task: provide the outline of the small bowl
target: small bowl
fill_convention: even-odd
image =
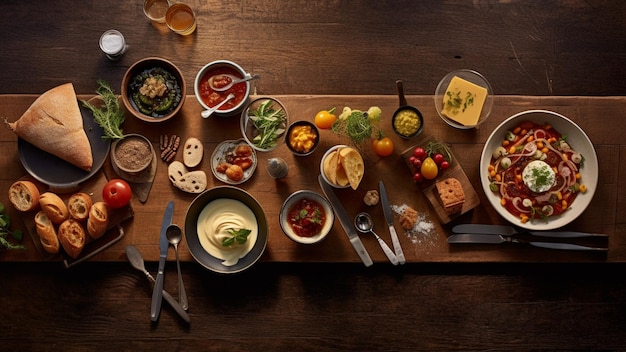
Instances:
[[[280,225],[284,233],[292,240],[298,243],[305,244],[311,244],[320,242],[329,234],[333,226],[334,220],[334,215],[332,207],[326,198],[315,192],[308,190],[301,190],[293,193],[286,199],[281,208],[280,217]],[[319,232],[311,236],[301,236],[296,233],[290,222],[289,214],[296,205],[304,199],[317,203],[323,210],[325,219]]]
[[[200,104],[205,110],[215,106],[221,102],[232,92],[235,97],[216,110],[213,115],[217,116],[226,117],[238,115],[248,101],[251,90],[251,86],[250,81],[242,82],[234,85],[226,91],[216,92],[210,86],[208,81],[212,76],[228,74],[242,78],[252,76],[240,66],[232,61],[224,60],[219,60],[208,63],[200,69],[195,78],[194,85],[194,90],[196,98]]]
[[[211,158],[211,168],[214,176],[221,181],[233,185],[241,184],[251,178],[255,171],[257,166],[257,157],[255,151],[247,142],[242,139],[230,140],[224,141],[217,146],[213,152]],[[232,180],[224,173],[218,171],[219,165],[225,162],[233,163],[226,159],[234,153],[239,146],[246,146],[250,147],[251,155],[242,157],[249,159],[250,166],[243,171],[243,177],[239,180]]]
[[[420,111],[414,107],[409,105],[405,105],[399,107],[394,113],[392,117],[392,126],[395,133],[402,138],[409,139],[418,135],[422,132],[424,123],[423,117]]]
[[[262,152],[270,151],[274,149],[284,142],[288,123],[288,114],[284,105],[277,99],[269,97],[258,97],[250,102],[242,111],[240,123],[241,132],[245,140],[255,149]],[[269,101],[269,105],[268,108],[276,111],[280,110],[284,112],[283,120],[276,131],[279,134],[274,144],[265,146],[259,145],[259,142],[254,140],[260,135],[252,120],[251,116],[255,115],[255,111],[259,109],[260,106]]]
[[[175,116],[180,110],[185,102],[186,94],[186,84],[182,73],[175,64],[165,59],[156,57],[149,57],[138,61],[129,67],[123,77],[121,85],[121,95],[123,103],[126,108],[132,115],[141,120],[148,122],[163,122]],[[165,75],[172,78],[168,80],[166,95],[172,92],[173,103],[168,108],[162,111],[157,111],[137,103],[139,96],[138,90],[142,86],[146,76],[152,74]]]
[[[487,119],[491,111],[493,103],[493,91],[491,86],[484,76],[474,70],[464,69],[460,69],[449,73],[440,81],[435,91],[434,99],[437,112],[444,122],[453,127],[460,129],[469,129],[476,128]],[[444,114],[443,110],[444,98],[450,83],[455,76],[476,85],[486,89],[487,93],[477,123],[470,125],[465,125],[451,119]]]
[[[138,134],[126,134],[123,139],[116,140],[112,143],[111,150],[111,160],[115,167],[124,172],[130,175],[136,175],[147,169],[151,164],[153,160],[154,150],[151,142],[145,136]]]
[[[340,148],[346,148],[348,147],[354,149],[360,156],[360,152],[356,148],[345,145],[335,145],[327,150],[321,159],[320,164],[320,173],[325,182],[335,188],[347,188],[351,187],[350,184],[342,185],[332,182],[326,174],[324,165],[325,161],[330,155],[332,153]]]
[[[309,121],[301,120],[292,123],[287,130],[286,137],[286,142],[287,146],[292,153],[297,156],[306,156],[312,154],[320,143],[320,136],[319,131],[315,125]],[[310,145],[304,145],[304,143],[309,143]]]

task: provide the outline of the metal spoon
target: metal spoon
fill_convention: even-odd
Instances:
[[[201,112],[201,116],[204,118],[208,118],[209,117],[229,100],[234,98],[236,96],[232,93],[230,93],[223,101],[213,107],[210,108]]]
[[[366,212],[362,212],[357,214],[354,221],[355,226],[359,232],[364,233],[364,234],[369,233],[373,234],[379,243],[384,252],[390,261],[394,265],[398,265],[398,260],[396,256],[389,246],[373,231],[373,221],[370,215]]]
[[[136,269],[144,273],[148,279],[152,284],[156,283],[154,277],[147,271],[145,267],[143,258],[141,254],[135,246],[130,245],[126,247],[126,254],[131,265]],[[174,298],[167,292],[163,289],[163,297],[174,309],[178,313],[180,317],[188,323],[190,323],[190,318],[188,314]]]
[[[261,77],[257,74],[253,75],[254,76],[249,76],[242,78],[237,77],[229,74],[219,74],[221,75],[212,76],[209,80],[209,84],[213,90],[218,91],[225,91],[234,85],[239,83],[244,82],[251,80],[259,79]],[[216,77],[227,77],[231,79],[231,82],[226,85],[222,87],[216,87],[213,82]]]
[[[187,310],[188,308],[187,296],[184,288],[180,265],[178,249],[178,245],[182,239],[182,231],[180,227],[175,224],[171,224],[166,230],[166,235],[169,242],[174,247],[175,251],[176,260],[178,273],[178,281],[179,301],[183,309]]]

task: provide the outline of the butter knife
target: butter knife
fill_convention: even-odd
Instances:
[[[515,238],[509,236],[489,234],[455,234],[448,237],[447,242],[453,244],[453,243],[472,244],[490,244],[515,243],[528,244],[537,247],[553,249],[570,250],[601,251],[607,251],[609,248],[597,247],[590,247],[567,243],[538,242],[534,241],[527,241]]]
[[[166,234],[167,227],[172,223],[174,208],[174,202],[170,201],[167,205],[162,222],[159,244],[160,252],[160,256],[157,276],[153,291],[150,315],[151,313],[151,320],[154,322],[158,320],[161,308],[163,293],[164,273],[164,269],[169,246]]]
[[[489,234],[494,234],[498,235],[511,236],[518,234],[527,233],[534,236],[542,237],[565,238],[603,237],[608,237],[608,234],[588,233],[569,231],[533,231],[519,230],[512,226],[502,225],[478,224],[463,224],[455,226],[452,230],[455,233]]]
[[[324,194],[329,200],[335,214],[348,237],[353,247],[366,267],[372,266],[373,262],[358,235],[350,217],[349,217],[342,204],[328,183],[327,184],[319,174],[318,181]]]
[[[388,195],[386,189],[382,180],[380,180],[379,185],[380,197],[384,215],[386,221],[388,225],[391,236],[392,242],[394,249],[395,254],[398,260],[398,264],[404,264],[406,261],[398,236],[393,223],[393,216],[391,207]]]

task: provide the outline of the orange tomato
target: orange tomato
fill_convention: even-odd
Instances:
[[[329,129],[336,120],[337,118],[335,114],[334,116],[334,112],[335,108],[331,108],[333,109],[319,111],[316,115],[314,119],[315,126],[321,129]]]
[[[393,141],[389,138],[388,137],[384,137],[379,139],[375,139],[373,142],[373,148],[377,155],[384,157],[388,156],[392,154],[394,150],[394,145]]]
[[[438,167],[434,160],[430,157],[427,157],[422,163],[420,171],[424,178],[429,179],[434,179],[438,174]]]

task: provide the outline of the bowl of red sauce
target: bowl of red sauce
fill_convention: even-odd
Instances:
[[[334,214],[331,206],[328,200],[318,193],[308,190],[300,190],[291,194],[285,201],[282,206],[280,214],[280,224],[283,231],[290,239],[298,243],[305,244],[311,244],[319,242],[327,236],[332,228],[334,221]]]
[[[251,88],[250,81],[236,83],[229,88],[222,91],[213,89],[216,87],[224,87],[232,81],[230,80],[252,77],[242,67],[232,61],[224,60],[219,60],[208,63],[200,69],[196,76],[194,84],[194,89],[195,95],[198,101],[205,110],[215,106],[225,100],[228,95],[232,93],[235,96],[227,102],[216,111],[213,115],[220,116],[228,116],[239,115],[247,101],[250,94]]]

